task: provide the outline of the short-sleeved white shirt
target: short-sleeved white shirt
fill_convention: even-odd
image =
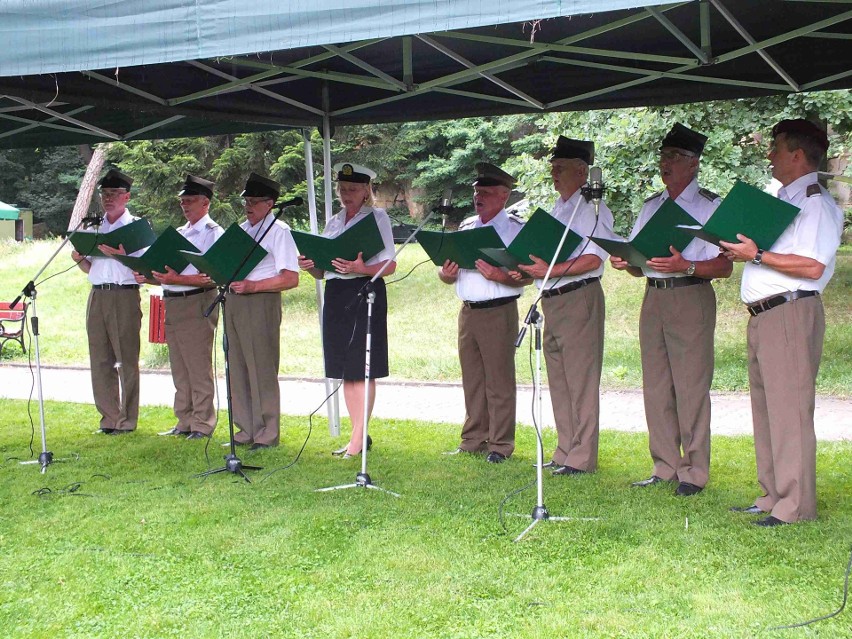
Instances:
[[[835,268],[836,252],[840,244],[843,225],[843,214],[831,196],[823,187],[819,186],[819,192],[809,196],[807,192],[810,185],[818,185],[818,174],[814,172],[801,177],[779,190],[777,197],[802,209],[769,250],[774,253],[793,254],[814,259],[826,266],[819,280],[792,277],[765,265],[755,265],[749,262],[745,264],[741,286],[741,300],[748,304],[776,295],[797,290],[814,290],[822,292],[834,273]]]
[[[343,209],[330,219],[321,235],[328,238],[336,237],[362,220],[371,213],[373,214],[384,245],[383,249],[370,259],[365,261],[365,265],[371,266],[387,260],[392,260],[395,254],[391,222],[389,217],[384,209],[364,205],[352,219],[347,222],[345,209]],[[323,279],[352,279],[364,276],[359,274],[341,274],[334,271],[325,271]]]
[[[269,231],[261,242],[261,246],[268,252],[261,261],[248,275],[245,279],[251,281],[257,281],[269,278],[277,275],[283,270],[298,272],[298,252],[288,225],[282,221],[276,220],[273,214],[269,213],[263,220],[253,227],[247,219],[239,225],[255,240],[261,236],[270,225],[275,225]]]
[[[221,226],[211,219],[208,213],[194,224],[189,223],[189,222],[175,229],[194,245],[198,252],[205,253],[212,245],[224,232]],[[163,290],[178,292],[191,290],[197,287],[182,285],[176,285],[162,284]],[[181,275],[195,275],[199,273],[198,269],[194,265],[190,264],[181,272]]]
[[[137,284],[133,271],[116,260],[108,257],[90,257],[91,266],[88,274],[88,278],[92,285],[111,284],[118,284],[122,285]],[[140,219],[125,209],[121,216],[115,222],[110,223],[106,216],[95,232],[105,234]],[[145,249],[141,249],[129,255],[134,256],[141,255]]]
[[[459,269],[456,284],[456,293],[461,300],[474,302],[485,301],[505,297],[517,296],[521,293],[517,287],[513,287],[489,280],[482,276],[477,269]],[[479,215],[466,218],[459,227],[459,231],[488,226],[494,227],[504,245],[509,245],[523,227],[523,223],[520,219],[509,215],[504,208],[487,223],[483,223]]]
[[[693,179],[680,195],[674,201],[700,224],[704,225],[722,201],[718,196],[711,198],[706,197],[710,192],[700,188],[696,179]],[[699,262],[714,259],[719,255],[719,248],[713,244],[695,237],[682,251],[682,255],[686,260]],[[633,239],[670,196],[667,189],[658,195],[647,200],[642,209],[631,233],[629,239]],[[642,272],[647,277],[660,278],[685,277],[685,273],[661,273],[643,265]]]
[[[597,219],[595,215],[594,204],[586,200],[579,189],[566,200],[561,197],[557,199],[551,214],[558,220],[566,225],[570,225],[570,229],[582,237],[581,241],[566,261],[570,261],[582,255],[597,255],[601,260],[601,264],[596,269],[577,275],[567,275],[557,278],[549,278],[547,288],[558,287],[574,281],[603,276],[604,264],[608,257],[608,253],[601,247],[587,238],[591,235],[611,239],[617,239],[613,231],[613,217],[612,213],[605,203],[601,202]],[[541,289],[543,279],[535,279],[535,285]]]

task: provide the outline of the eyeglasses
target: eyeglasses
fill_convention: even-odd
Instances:
[[[127,191],[123,189],[109,189],[105,190],[100,190],[100,197],[103,199],[111,199],[119,197],[127,193]]]
[[[264,202],[269,202],[273,201],[269,198],[251,197],[242,198],[242,204],[247,207],[252,208]]]
[[[681,158],[692,158],[696,157],[695,155],[687,152],[675,151],[660,151],[660,160],[673,161],[677,160]]]

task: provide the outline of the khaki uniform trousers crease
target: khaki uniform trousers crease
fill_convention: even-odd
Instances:
[[[88,298],[86,324],[92,384],[95,405],[101,416],[100,428],[127,431],[136,430],[139,412],[139,367],[141,312],[140,294],[138,289],[109,290],[92,289]]]
[[[203,314],[217,296],[218,290],[212,290],[187,297],[168,297],[164,299],[165,311],[166,340],[168,345],[170,366],[175,390],[173,408],[178,421],[176,425],[177,430],[185,433],[194,432],[211,435],[216,427],[216,415],[214,406],[215,380],[212,363],[212,353],[215,330],[218,319],[218,307],[206,319]]]
[[[600,281],[561,295],[541,300],[545,318],[543,349],[547,366],[548,382],[558,438],[557,445],[552,458],[555,463],[590,472],[597,469],[599,438],[600,379],[602,371],[604,336],[605,302]]]
[[[810,297],[789,302],[750,318],[747,330],[749,374],[758,480],[765,495],[755,501],[755,505],[782,521],[791,522],[816,518],[817,513],[816,494],[816,440],[814,428],[815,383],[821,360],[825,327],[824,308],[820,297]]]
[[[480,452],[491,451],[510,456],[514,450],[516,405],[516,389],[514,355],[514,342],[518,329],[517,301],[502,306],[484,309],[461,308],[458,319],[458,346],[466,411],[466,417],[462,428],[460,449],[470,452]]]
[[[280,357],[280,328],[282,313],[280,293],[259,293],[248,295],[229,294],[226,301],[225,324],[229,347],[229,369],[232,399],[233,420],[239,431],[234,435],[237,443],[252,443],[274,445],[279,444],[280,420],[280,389],[278,381],[278,373]]]
[[[649,448],[654,464],[653,474],[665,480],[675,480],[703,487],[709,479],[711,406],[709,393],[714,370],[714,333],[716,321],[716,295],[711,283],[668,289],[646,288],[640,315],[640,344],[643,378],[644,404],[649,435]]]

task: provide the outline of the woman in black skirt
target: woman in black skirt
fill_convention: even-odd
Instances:
[[[323,343],[326,377],[343,380],[344,398],[352,425],[352,433],[348,445],[332,453],[346,459],[361,453],[364,426],[366,329],[367,309],[366,299],[358,295],[364,285],[395,255],[390,218],[383,209],[373,207],[374,198],[371,183],[376,173],[364,167],[348,163],[341,163],[334,166],[337,177],[336,193],[344,208],[328,222],[322,235],[332,239],[368,216],[373,214],[385,247],[377,254],[365,262],[361,253],[352,261],[338,258],[332,261],[335,271],[324,271],[315,267],[314,261],[299,255],[299,266],[318,279],[325,278],[323,320]],[[387,317],[387,301],[384,281],[380,278],[374,283],[375,297],[371,320],[371,354],[368,409],[368,417],[372,410],[375,398],[375,379],[388,376]],[[383,272],[383,276],[391,275],[395,271],[396,263],[392,261]]]

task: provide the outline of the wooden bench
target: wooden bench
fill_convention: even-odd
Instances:
[[[19,343],[24,353],[26,353],[26,348],[24,342],[25,325],[28,305],[27,303],[20,301],[13,309],[9,302],[0,302],[0,355],[2,355],[3,348],[10,339]]]

